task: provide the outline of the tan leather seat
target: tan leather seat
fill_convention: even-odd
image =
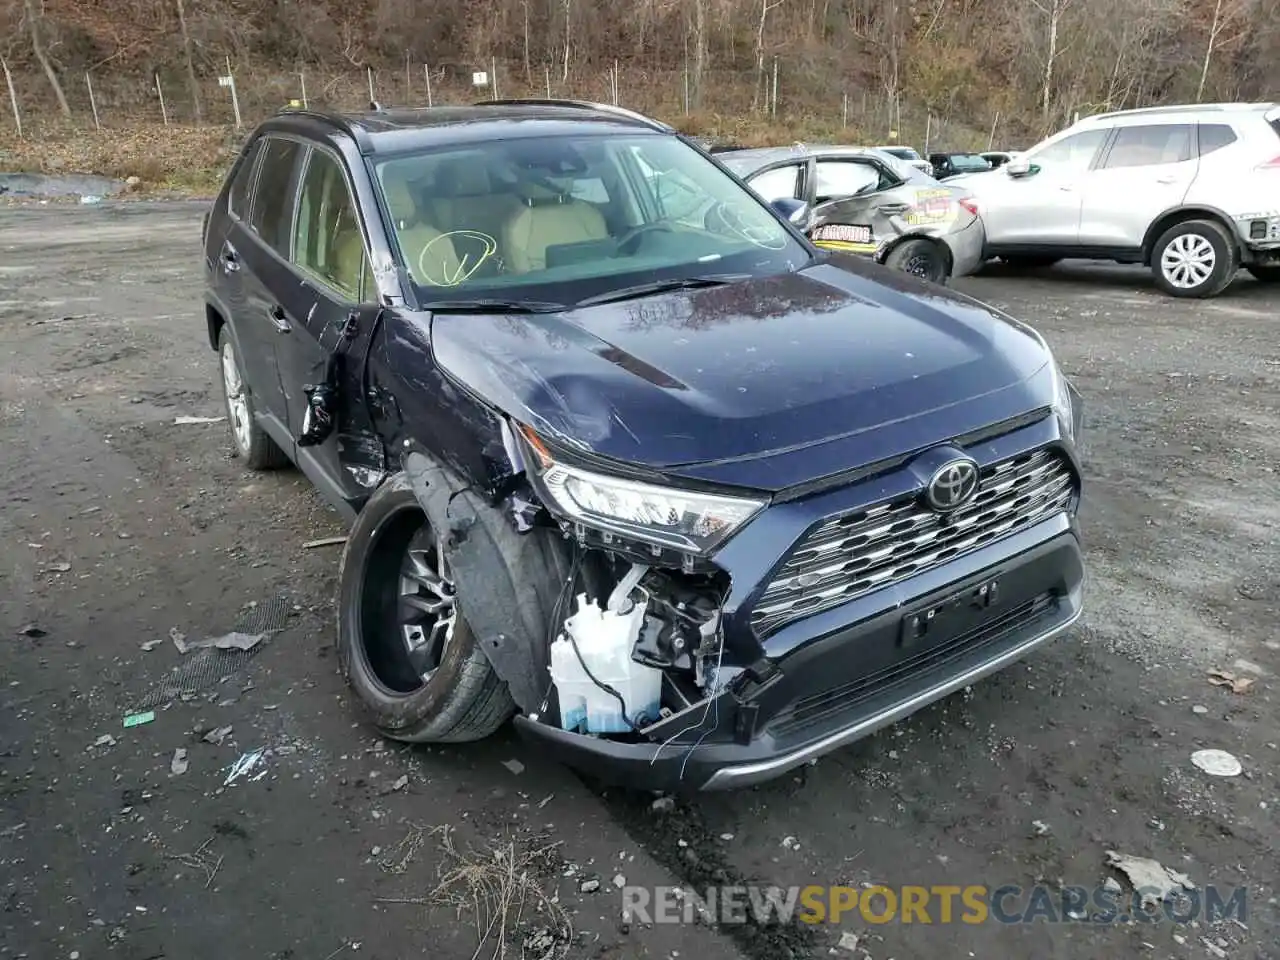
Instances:
[[[423,220],[411,188],[406,180],[390,176],[383,176],[383,188],[403,256],[410,274],[417,283],[434,286],[452,286],[464,279],[454,246],[449,237]]]
[[[428,219],[443,230],[476,232],[492,237],[496,241],[503,225],[518,205],[517,198],[496,188],[482,157],[472,156],[445,160],[437,167],[426,205]]]
[[[602,214],[591,204],[556,194],[543,188],[527,186],[522,189],[526,200],[507,221],[503,227],[501,241],[507,268],[515,272],[522,273],[546,269],[547,249],[551,246],[606,239],[609,235],[607,224]]]

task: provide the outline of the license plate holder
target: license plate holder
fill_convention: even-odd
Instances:
[[[958,627],[962,630],[988,617],[990,609],[999,602],[1000,586],[998,577],[973,585],[904,616],[900,622],[899,645],[904,648],[922,647],[955,632]]]

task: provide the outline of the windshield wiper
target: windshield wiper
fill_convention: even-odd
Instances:
[[[424,309],[434,312],[467,313],[528,313],[526,314],[560,312],[568,309],[566,305],[554,302],[530,300],[511,300],[492,298],[478,298],[467,300],[451,300],[431,301],[422,305]]]
[[[739,280],[748,279],[748,274],[721,274],[679,278],[645,283],[613,290],[578,301],[575,306],[581,307],[632,299],[646,295],[677,290],[702,288],[726,285]]]

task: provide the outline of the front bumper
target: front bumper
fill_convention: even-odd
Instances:
[[[770,780],[831,751],[859,740],[1006,666],[1052,639],[1076,620],[1082,610],[1083,565],[1074,521],[1060,514],[917,578],[920,593],[903,604],[900,590],[883,590],[878,609],[868,615],[874,595],[847,606],[857,619],[830,629],[833,612],[801,621],[816,632],[776,662],[777,671],[761,684],[736,685],[664,722],[672,742],[627,743],[570,733],[522,716],[515,720],[520,735],[548,749],[556,758],[606,782],[644,789],[685,791],[731,789]],[[931,610],[939,613],[933,633],[909,637],[903,625],[925,619]],[[975,599],[990,585],[998,583],[998,598],[980,605]]]

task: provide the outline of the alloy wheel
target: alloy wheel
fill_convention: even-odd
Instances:
[[[398,594],[398,619],[405,650],[414,671],[426,682],[440,665],[458,622],[455,588],[450,577],[441,542],[425,524],[411,539],[401,561]]]
[[[243,379],[240,372],[234,348],[231,342],[228,338],[223,344],[221,352],[221,363],[225,396],[233,435],[241,454],[247,454],[251,445],[251,423]]]

